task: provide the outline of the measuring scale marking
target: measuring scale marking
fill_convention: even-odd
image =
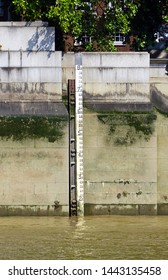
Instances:
[[[78,215],[84,215],[84,188],[83,169],[83,98],[82,79],[82,65],[76,65],[76,111],[75,109],[76,115],[76,173],[77,193]]]

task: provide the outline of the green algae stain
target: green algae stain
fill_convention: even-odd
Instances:
[[[49,142],[54,142],[59,140],[63,137],[64,133],[64,127],[66,126],[67,122],[67,118],[63,117],[47,117],[39,116],[41,117],[34,116],[30,117],[12,116],[6,116],[4,117],[0,117],[0,137],[3,139],[11,139],[14,141],[20,141],[28,138],[31,139],[43,138],[47,138]]]
[[[99,121],[104,124],[108,126],[108,136],[112,137],[113,140],[116,145],[129,145],[133,144],[139,139],[143,139],[147,141],[149,141],[150,138],[154,131],[155,127],[154,128],[154,123],[157,117],[155,113],[151,112],[152,113],[124,113],[98,114],[97,116]]]

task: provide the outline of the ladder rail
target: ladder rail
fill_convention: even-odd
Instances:
[[[76,132],[75,125],[75,80],[68,80],[68,102],[69,122],[69,215],[72,216],[77,216],[77,207],[76,188],[76,135],[75,130]]]

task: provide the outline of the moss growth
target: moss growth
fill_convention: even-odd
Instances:
[[[108,125],[109,128],[108,131],[109,136],[113,136],[114,143],[120,145],[130,145],[136,142],[137,140],[138,139],[143,138],[147,141],[149,140],[151,136],[154,131],[154,121],[155,121],[157,117],[155,113],[151,112],[152,113],[119,113],[103,114],[99,114],[98,117],[99,121],[104,124]]]
[[[64,117],[47,117],[39,116],[41,117],[33,116],[29,117],[13,116],[7,116],[3,117],[0,117],[0,137],[4,139],[8,139],[10,138],[14,141],[20,141],[27,138],[31,139],[40,138],[47,138],[49,142],[54,142],[61,139],[64,133],[63,130],[67,122],[66,118]]]
[[[165,117],[168,117],[168,112],[165,112],[160,110],[156,108],[156,109],[159,113]]]

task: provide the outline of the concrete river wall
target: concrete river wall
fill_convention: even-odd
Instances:
[[[130,53],[82,53],[84,109],[84,142],[83,146],[84,164],[84,206],[86,215],[105,214],[148,215],[168,215],[168,118],[168,79],[165,73],[165,63],[150,65],[149,53]],[[55,34],[52,27],[48,27],[43,22],[28,23],[1,23],[0,42],[2,46],[0,53],[0,215],[69,215],[69,122],[67,106],[67,90],[68,80],[75,79],[75,53],[64,54],[54,50]],[[15,33],[15,43],[10,40]],[[3,33],[6,37],[4,41]]]

